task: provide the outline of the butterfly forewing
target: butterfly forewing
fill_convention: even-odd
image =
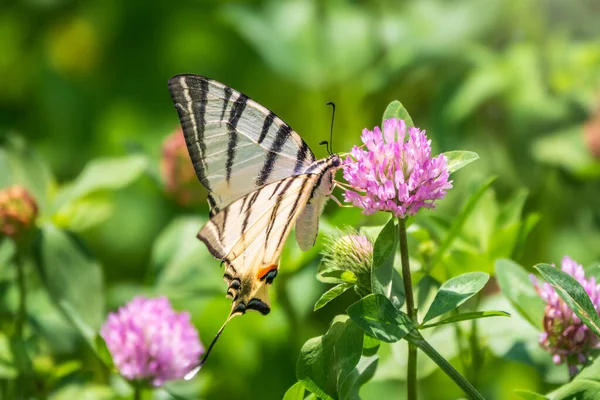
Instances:
[[[264,185],[292,176],[302,174],[315,160],[314,155],[298,134],[273,113],[241,93],[213,80],[197,75],[178,75],[169,80],[169,89],[180,118],[189,152],[197,175],[201,183],[211,192],[209,199],[214,214],[234,201]]]

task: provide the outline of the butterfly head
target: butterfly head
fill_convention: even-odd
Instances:
[[[277,275],[278,270],[278,266],[274,264],[263,266],[256,271],[250,270],[244,275],[239,274],[231,263],[225,262],[226,268],[224,278],[228,285],[227,296],[232,299],[232,304],[231,315],[243,315],[248,310],[260,312],[263,315],[267,315],[270,311],[270,306],[268,292],[268,288]]]
[[[329,163],[331,166],[332,167],[337,168],[341,167],[342,163],[340,156],[337,154],[333,154],[328,157],[329,159]]]

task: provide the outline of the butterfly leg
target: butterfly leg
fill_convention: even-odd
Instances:
[[[333,194],[329,196],[331,197],[331,198],[339,207],[344,208],[351,208],[354,206],[346,204],[342,204],[339,199],[337,199]]]

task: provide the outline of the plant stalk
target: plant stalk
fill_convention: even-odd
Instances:
[[[26,287],[24,267],[23,256],[20,249],[17,249],[15,256],[15,264],[17,271],[17,282],[19,289],[19,305],[15,328],[15,335],[19,338],[23,338],[23,332],[25,323],[27,319],[26,308]]]
[[[425,340],[417,330],[412,330],[405,338],[413,345],[419,348],[437,364],[465,393],[468,398],[474,400],[484,400],[484,398],[456,369]]]
[[[134,387],[134,400],[141,400],[142,398],[142,389],[139,384],[135,384]]]
[[[398,218],[399,242],[401,257],[403,283],[404,283],[405,298],[408,317],[417,325],[418,324],[414,306],[412,283],[409,261],[406,228],[406,220],[403,218]],[[407,382],[407,396],[408,400],[417,400],[417,379],[416,375],[417,357],[416,347],[408,342],[408,359]]]

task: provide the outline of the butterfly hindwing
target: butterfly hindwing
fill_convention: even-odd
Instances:
[[[210,191],[209,200],[213,215],[234,201],[264,185],[292,176],[302,174],[315,160],[314,154],[296,132],[272,112],[243,94],[225,85],[205,77],[196,75],[179,75],[169,79],[169,89],[179,115],[189,153],[199,180]]]
[[[207,246],[213,256],[223,260],[226,266],[225,278],[229,285],[228,292],[234,300],[234,309],[242,303],[244,308],[260,309],[265,314],[269,308],[266,285],[271,283],[279,267],[279,260],[283,246],[293,224],[306,205],[321,174],[306,174],[286,178],[267,185],[237,200],[214,216],[202,229],[198,236]]]

